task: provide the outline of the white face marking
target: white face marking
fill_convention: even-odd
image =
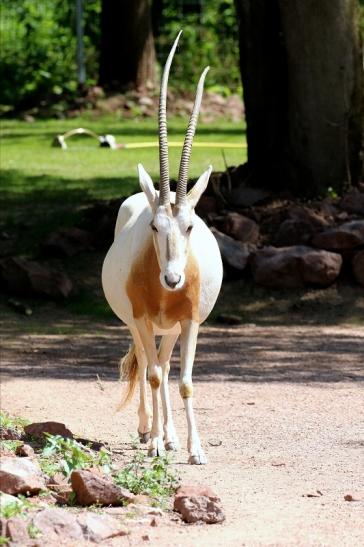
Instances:
[[[193,228],[194,217],[195,215],[194,210],[187,204],[173,209],[167,206],[159,206],[156,211],[151,224],[151,228],[160,268],[160,282],[165,289],[172,291],[182,288],[185,282],[185,271],[188,255],[190,234]]]

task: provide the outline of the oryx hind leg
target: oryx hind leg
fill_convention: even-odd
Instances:
[[[159,362],[162,368],[162,373],[161,396],[163,409],[164,423],[163,421],[164,441],[165,450],[178,450],[180,447],[173,420],[172,411],[170,400],[168,380],[170,368],[170,359],[179,334],[170,334],[162,336],[158,352]]]
[[[189,453],[189,458],[188,463],[198,465],[208,463],[201,445],[195,420],[192,399],[193,395],[192,372],[195,355],[199,326],[198,322],[187,320],[181,322],[181,365],[180,382],[179,386],[180,390],[180,394],[183,400],[187,418],[188,432],[187,448]]]
[[[138,331],[135,329],[131,329],[132,334],[135,346],[135,351],[138,363],[138,372],[139,380],[140,398],[138,410],[139,423],[138,426],[138,434],[140,442],[144,444],[149,441],[151,434],[151,411],[148,400],[147,391],[147,379],[146,375],[147,367],[147,359]]]

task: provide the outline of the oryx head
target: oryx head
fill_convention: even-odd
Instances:
[[[206,188],[212,168],[211,166],[203,173],[187,195],[187,188],[188,170],[193,140],[195,132],[202,98],[204,81],[209,68],[205,68],[198,83],[194,105],[190,118],[183,146],[178,178],[175,200],[171,203],[169,172],[166,105],[168,80],[171,63],[182,31],[178,35],[169,54],[164,70],[161,83],[159,107],[159,146],[160,168],[160,190],[159,195],[155,189],[151,178],[140,163],[138,167],[139,177],[141,188],[147,197],[153,213],[150,229],[153,235],[154,244],[161,272],[160,279],[162,286],[168,290],[176,290],[182,288],[185,282],[185,271],[189,250],[189,241],[194,228],[194,224],[196,216],[194,210],[197,203]]]

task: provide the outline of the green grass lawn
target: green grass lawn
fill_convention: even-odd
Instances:
[[[86,137],[74,137],[67,141],[70,148],[66,151],[50,146],[54,137],[76,127],[85,127],[99,134],[113,133],[118,143],[151,142],[157,139],[156,120],[121,120],[111,116],[94,119],[90,116],[71,120],[54,120],[29,122],[10,120],[1,122],[1,148],[0,213],[2,229],[13,229],[22,224],[29,225],[21,250],[25,252],[30,234],[37,239],[59,226],[75,223],[82,207],[96,199],[108,199],[128,195],[139,190],[136,167],[138,162],[142,162],[153,178],[157,182],[159,164],[157,148],[114,150],[99,147],[96,140]],[[219,121],[209,124],[199,124],[196,141],[240,143],[245,141],[244,125],[225,121]],[[196,148],[193,152],[190,173],[190,178],[197,178],[211,162],[215,170],[224,170],[224,162],[221,150]],[[175,118],[169,122],[169,135],[171,140],[183,140],[187,120]],[[225,155],[228,166],[245,162],[246,149],[225,149]],[[173,147],[170,151],[170,164],[171,178],[176,178],[179,166],[180,150]]]
[[[86,137],[73,137],[67,141],[70,148],[66,151],[51,146],[54,137],[76,127],[85,127],[99,134],[111,133],[115,136],[118,143],[149,142],[157,139],[155,120],[121,120],[111,116],[94,119],[90,116],[68,120],[54,120],[29,122],[9,120],[1,122],[1,177],[0,181],[1,227],[7,231],[18,228],[22,225],[29,227],[19,251],[26,252],[30,233],[37,240],[50,231],[60,226],[70,225],[76,222],[82,208],[95,199],[109,199],[132,194],[139,190],[136,166],[141,161],[153,178],[157,182],[159,164],[157,148],[114,150],[99,147],[96,140]],[[196,141],[236,143],[245,142],[244,124],[221,121],[209,124],[199,124]],[[197,178],[211,162],[215,170],[225,169],[221,150],[196,148],[193,152],[190,173],[190,178]],[[169,122],[169,135],[171,140],[183,140],[187,120],[175,118]],[[243,163],[246,157],[246,149],[226,149],[225,154],[228,165]],[[180,150],[173,147],[170,151],[170,164],[171,178],[177,177],[180,155]]]
[[[87,137],[74,137],[68,141],[69,150],[65,151],[51,147],[52,137],[77,127],[85,127],[99,134],[112,133],[119,143],[131,143],[157,141],[156,120],[116,120],[110,117],[105,117],[94,120],[90,117],[65,120],[36,121],[32,123],[17,121],[3,121],[1,125],[1,160],[3,172],[1,191],[7,193],[12,199],[17,194],[29,196],[42,190],[57,192],[61,190],[82,190],[91,198],[105,199],[128,193],[136,188],[136,164],[142,162],[153,178],[158,181],[158,150],[153,148],[122,150],[99,149],[96,141]],[[209,124],[199,124],[196,141],[239,143],[246,141],[243,124],[220,121]],[[193,152],[190,173],[191,178],[198,177],[210,162],[216,170],[225,169],[221,150],[195,148]],[[176,118],[169,122],[169,140],[183,140],[187,121]],[[225,154],[228,165],[238,164],[245,161],[246,151],[242,149],[226,149]],[[176,179],[181,151],[173,147],[170,151],[170,163],[171,177]]]
[[[110,133],[116,136],[117,143],[156,141],[156,125],[154,120],[128,121],[105,117],[93,120],[91,116],[80,119],[39,121],[31,123],[10,120],[1,122],[0,232],[6,232],[11,239],[12,253],[43,260],[39,255],[40,244],[49,232],[62,226],[75,225],[82,218],[82,209],[96,200],[121,197],[139,190],[135,166],[141,161],[154,179],[158,182],[158,149],[111,150],[99,148],[97,142],[87,137],[70,139],[68,151],[50,147],[54,136],[76,127],[86,127],[100,134]],[[240,316],[243,322],[262,324],[312,323],[323,324],[362,324],[364,302],[359,287],[336,287],[321,291],[302,290],[292,291],[273,291],[255,286],[250,282],[242,281],[225,283],[216,307],[212,315],[212,320],[222,313],[232,313]],[[6,324],[16,324],[15,328],[32,332],[71,332],[80,327],[81,316],[100,320],[111,319],[113,315],[101,291],[100,274],[104,252],[90,252],[53,264],[67,272],[75,283],[76,290],[68,300],[56,304],[31,298],[27,302],[33,308],[33,316],[29,318],[19,316],[6,306],[7,295],[0,296],[0,315]],[[200,123],[196,141],[240,143],[245,141],[244,126],[225,121],[219,121],[209,124]],[[210,162],[216,170],[224,170],[224,165],[221,150],[197,148],[193,150],[190,178],[198,177]],[[186,121],[175,118],[169,122],[170,140],[183,140]],[[226,149],[225,154],[228,165],[236,165],[246,160],[246,149]],[[173,148],[170,152],[171,177],[176,178],[179,164],[180,150]]]
[[[140,120],[123,120],[109,116],[95,119],[90,115],[70,120],[53,120],[28,122],[13,120],[2,121],[0,137],[1,166],[0,189],[0,232],[5,232],[11,240],[11,254],[38,259],[41,243],[50,232],[64,226],[76,225],[82,217],[82,210],[96,200],[105,200],[129,195],[139,190],[136,165],[141,161],[157,183],[159,172],[158,148],[114,150],[99,147],[97,141],[88,137],[74,137],[67,141],[70,148],[66,151],[51,146],[55,136],[77,127],[85,127],[99,134],[114,134],[118,143],[152,142],[157,140],[156,121],[152,119]],[[100,275],[103,253],[88,253],[69,259],[63,259],[61,266],[70,276],[77,286],[74,295],[58,306],[73,314],[101,317],[112,316],[101,290]],[[209,124],[199,123],[196,141],[238,143],[245,142],[244,125],[220,120]],[[211,162],[215,170],[225,170],[221,149],[197,148],[193,150],[190,174],[191,179],[198,177]],[[183,141],[187,120],[175,118],[169,122],[169,136],[171,141]],[[246,149],[225,149],[225,157],[228,165],[240,164],[246,160]],[[170,148],[170,170],[172,179],[177,177],[181,150],[177,148]],[[29,303],[33,309],[40,311],[46,304],[30,298]],[[1,297],[2,302],[6,304],[6,297]]]

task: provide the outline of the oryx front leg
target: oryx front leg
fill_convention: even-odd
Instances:
[[[172,410],[170,402],[168,380],[170,365],[170,360],[172,352],[178,336],[179,335],[164,335],[161,341],[159,351],[159,361],[162,368],[162,378],[161,393],[163,409],[164,421],[163,427],[164,431],[164,445],[167,450],[173,450],[175,451],[179,449],[179,441],[175,429],[172,414]]]
[[[199,325],[198,322],[188,320],[181,322],[181,337],[180,341],[181,349],[181,372],[179,390],[184,403],[186,413],[188,428],[188,437],[187,446],[189,453],[189,458],[188,462],[191,464],[204,464],[208,462],[202,449],[195,421],[192,400],[193,393],[192,372],[195,355]]]
[[[148,377],[152,392],[152,406],[153,412],[150,445],[148,451],[148,455],[152,457],[164,454],[163,434],[160,411],[160,389],[162,378],[162,373],[158,357],[152,325],[149,320],[140,319],[135,322],[145,353],[147,361]]]

